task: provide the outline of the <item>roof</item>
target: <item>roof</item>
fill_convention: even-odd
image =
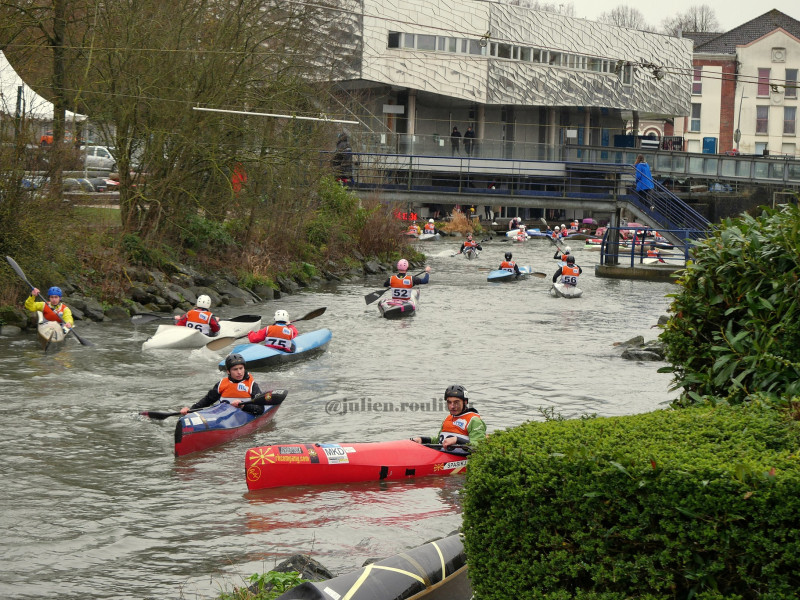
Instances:
[[[694,53],[723,54],[735,54],[737,46],[742,46],[750,43],[762,37],[779,28],[800,39],[800,21],[795,19],[776,9],[771,10],[725,33],[713,34],[696,33],[684,34],[684,36],[695,41]],[[710,40],[694,36],[710,36]]]
[[[5,113],[11,115],[16,115],[18,91],[20,85],[23,89],[22,94],[23,104],[22,111],[25,117],[29,118],[49,121],[53,119],[54,106],[51,102],[40,96],[22,80],[8,61],[4,53],[0,50],[0,114]],[[83,121],[86,116],[66,111],[66,117],[68,121],[76,120]]]

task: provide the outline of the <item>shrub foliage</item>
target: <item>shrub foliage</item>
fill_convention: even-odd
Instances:
[[[724,221],[712,237],[699,243],[694,252],[695,261],[678,281],[681,289],[674,297],[671,307],[671,316],[660,337],[666,346],[666,358],[672,365],[661,370],[673,372],[675,388],[684,388],[678,404],[684,406],[702,402],[705,396],[713,396],[737,404],[756,391],[776,396],[800,395],[800,346],[796,343],[800,335],[800,212],[795,204],[775,210],[766,209],[757,217],[746,216]]]
[[[529,423],[508,431],[493,434],[470,459],[464,507],[464,531],[471,578],[476,596],[484,600],[594,598],[598,599],[789,598],[800,588],[800,535],[795,504],[800,477],[796,452],[800,438],[800,425],[757,401],[743,406],[706,406],[627,417]]]

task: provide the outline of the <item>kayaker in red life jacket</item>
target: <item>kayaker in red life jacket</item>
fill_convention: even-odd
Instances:
[[[513,256],[511,252],[506,252],[504,256],[505,256],[505,260],[500,264],[499,270],[504,270],[510,272],[514,272],[518,276],[520,275],[520,271],[518,265],[512,259]]]
[[[444,396],[450,414],[443,422],[437,437],[444,450],[456,445],[472,445],[482,442],[486,437],[486,426],[476,409],[467,406],[468,400],[466,387],[459,385],[450,385],[446,390]],[[429,444],[432,438],[423,436],[409,438],[415,442]]]
[[[224,401],[229,403],[233,406],[251,414],[260,415],[265,411],[265,406],[242,401],[254,398],[262,393],[258,385],[251,374],[247,372],[244,358],[239,354],[230,354],[225,360],[225,365],[228,375],[208,391],[204,397],[190,407],[183,407],[180,412],[184,415],[191,411],[208,407],[218,402]]]
[[[49,321],[62,322],[62,327],[65,333],[74,325],[73,317],[69,308],[60,301],[63,296],[61,288],[54,286],[48,289],[48,302],[37,302],[36,298],[40,293],[39,288],[33,288],[31,292],[31,296],[26,299],[24,309],[34,312],[41,311],[45,319]]]
[[[578,277],[582,272],[582,268],[575,264],[575,260],[572,255],[568,255],[566,261],[566,265],[558,267],[552,278],[552,282],[554,283],[558,282],[560,277],[562,283],[566,285],[573,286],[577,286]]]
[[[557,249],[553,257],[554,260],[558,260],[563,262],[567,262],[567,258],[571,253],[571,246],[565,246],[563,250]]]
[[[651,243],[649,248],[647,252],[647,258],[657,258],[660,263],[665,263],[665,261],[660,255],[659,249],[655,245],[655,243]]]
[[[289,315],[286,310],[280,309],[275,312],[273,324],[254,332],[248,333],[248,340],[252,343],[257,343],[264,342],[265,346],[286,352],[294,352],[294,347],[292,340],[299,335],[297,328],[289,322]]]
[[[424,277],[413,276],[406,273],[410,265],[406,259],[400,259],[397,264],[398,274],[390,276],[384,283],[384,287],[391,287],[392,291],[392,298],[399,299],[405,299],[410,298],[411,289],[415,286],[420,285],[427,284],[429,281],[430,266],[426,267]]]
[[[213,337],[219,334],[220,326],[218,319],[210,312],[211,300],[208,295],[200,295],[197,299],[195,307],[182,316],[175,316],[175,325],[189,327],[195,329],[208,336]]]
[[[462,254],[468,248],[473,248],[478,250],[482,250],[482,246],[477,242],[473,238],[472,233],[468,233],[466,239],[459,250],[458,254]]]

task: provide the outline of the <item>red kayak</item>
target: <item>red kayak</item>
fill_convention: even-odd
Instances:
[[[466,472],[467,455],[441,451],[440,445],[425,445],[406,440],[386,442],[339,444],[312,443],[271,445],[251,448],[246,452],[245,463],[247,485],[250,491],[284,486],[334,484],[369,481],[398,480],[433,475],[447,476]]]

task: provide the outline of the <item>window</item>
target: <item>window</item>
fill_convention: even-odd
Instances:
[[[551,65],[556,66],[560,66],[561,64],[561,54],[557,52],[552,52],[552,50],[549,54],[549,58],[548,63]]]
[[[532,60],[532,56],[533,50],[530,48],[522,47],[521,50],[521,56],[520,58],[522,61],[529,62]]]
[[[756,134],[768,134],[768,129],[769,106],[756,106]]]
[[[784,92],[785,98],[797,98],[797,87],[798,69],[786,69],[785,83],[786,85]]]
[[[786,106],[788,107],[784,107],[784,116],[783,131],[784,135],[794,135],[796,132],[796,107],[790,107]]]
[[[796,145],[793,143],[783,143],[781,149],[781,153],[788,156],[794,156],[796,152]]]
[[[403,48],[408,48],[413,49],[415,45],[415,35],[413,34],[403,33]]]
[[[631,85],[633,77],[633,65],[627,64],[622,68],[621,77],[622,83],[626,85]]]
[[[505,59],[511,58],[511,45],[502,43],[498,45],[498,55],[497,53],[498,58],[507,58]]]
[[[433,51],[436,47],[436,37],[432,35],[416,35],[416,48],[419,50]]]
[[[760,97],[765,96],[769,96],[770,88],[769,82],[771,69],[767,68],[758,68],[758,78],[757,95]]]
[[[702,66],[695,66],[693,69],[692,95],[702,95]]]
[[[400,34],[399,32],[388,32],[388,41],[387,48],[399,48]]]
[[[701,132],[701,104],[697,103],[693,103],[691,106],[690,132]]]
[[[485,48],[482,47],[479,40],[468,40],[469,46],[469,54],[476,55],[485,55]]]

